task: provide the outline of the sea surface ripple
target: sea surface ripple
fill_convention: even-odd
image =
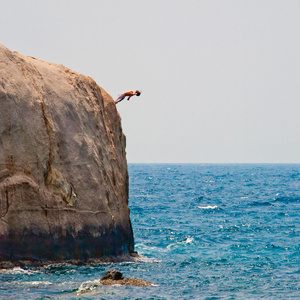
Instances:
[[[0,299],[241,299],[300,299],[300,164],[129,164],[131,217],[135,238],[135,246],[142,259],[136,262],[112,263],[84,266],[60,265],[52,265],[41,268],[16,268],[0,273]],[[136,287],[102,286],[98,279],[110,268],[119,269],[125,276],[141,278],[153,282],[155,286],[144,288]]]

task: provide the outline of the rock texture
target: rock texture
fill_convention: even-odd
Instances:
[[[101,277],[100,283],[103,285],[118,285],[133,286],[146,287],[151,286],[154,284],[146,280],[135,278],[124,278],[122,273],[116,270],[108,270],[102,278]]]
[[[56,261],[72,259],[82,260],[129,254],[134,251],[133,236],[128,207],[128,176],[125,149],[125,137],[122,131],[120,118],[117,112],[113,99],[89,77],[84,76],[61,65],[46,62],[11,51],[0,44],[0,261],[34,260],[39,261],[51,260]]]

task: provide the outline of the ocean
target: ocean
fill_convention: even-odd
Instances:
[[[135,240],[135,247],[141,258],[135,262],[109,263],[96,265],[80,266],[62,264],[50,265],[40,268],[16,268],[0,272],[0,299],[208,299],[300,299],[300,164],[129,164],[130,186],[130,194],[129,203]],[[141,278],[153,282],[152,287],[102,286],[98,281],[108,269],[117,269],[127,277]]]

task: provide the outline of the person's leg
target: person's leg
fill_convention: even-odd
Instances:
[[[120,102],[125,98],[125,94],[122,94],[118,95],[117,99],[115,101],[116,104]]]

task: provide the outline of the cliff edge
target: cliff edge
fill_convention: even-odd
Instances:
[[[0,261],[28,260],[33,261],[60,261],[74,259],[83,260],[131,254],[134,250],[133,236],[128,205],[128,175],[125,148],[125,137],[122,131],[120,119],[113,100],[94,80],[60,65],[46,62],[11,51],[0,44]]]

